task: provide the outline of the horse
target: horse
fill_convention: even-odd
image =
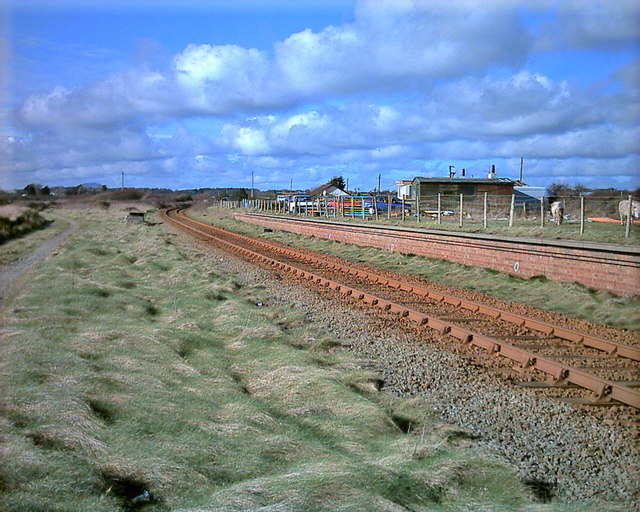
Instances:
[[[556,225],[560,225],[562,223],[564,214],[564,204],[560,201],[556,201],[551,204],[551,213],[553,221]]]
[[[621,224],[624,224],[629,212],[629,200],[627,199],[619,202],[619,215]],[[632,199],[631,208],[631,213],[632,217],[636,218],[640,218],[640,202]]]

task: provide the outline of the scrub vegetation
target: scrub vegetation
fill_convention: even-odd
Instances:
[[[578,283],[561,283],[542,278],[526,279],[488,269],[469,266],[437,259],[386,251],[375,248],[358,246],[335,241],[307,237],[283,231],[265,232],[262,228],[237,221],[232,216],[233,211],[210,208],[203,211],[190,211],[190,215],[199,220],[211,222],[226,228],[251,235],[258,236],[336,256],[352,261],[367,264],[394,271],[410,274],[432,282],[455,287],[462,287],[508,301],[514,300],[550,311],[621,328],[640,329],[640,311],[637,298],[619,296],[610,292],[590,289]]]
[[[426,404],[417,399],[401,399],[376,391],[372,374],[307,321],[293,304],[280,303],[259,286],[243,283],[232,271],[221,269],[219,260],[185,243],[159,225],[129,224],[108,212],[64,213],[84,220],[82,228],[36,270],[5,314],[2,336],[2,383],[4,398],[0,420],[3,438],[0,509],[13,512],[42,511],[288,510],[397,511],[511,510],[526,511],[583,510],[623,510],[614,506],[534,502],[531,492],[504,463],[477,451],[463,433],[438,422]]]
[[[0,207],[0,244],[23,236],[29,233],[47,226],[49,222],[47,219],[34,209],[10,205]]]
[[[6,265],[33,250],[44,242],[54,237],[62,232],[69,224],[63,219],[52,215],[48,212],[41,212],[40,215],[46,219],[47,223],[42,227],[47,229],[37,229],[21,236],[4,242],[1,246],[0,255],[0,266]]]

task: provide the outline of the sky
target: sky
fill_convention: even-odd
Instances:
[[[533,187],[561,183],[598,188],[634,189],[640,185],[640,54],[640,2],[629,0],[91,0],[5,0],[0,3],[0,189],[21,188],[30,183],[67,187],[90,182],[119,188],[124,173],[125,186],[171,188],[250,187],[252,176],[257,189],[307,189],[343,175],[352,190],[368,191],[377,187],[379,176],[384,189],[394,189],[394,180],[425,176],[447,176],[451,165],[458,176],[482,178],[494,164],[499,177],[519,178],[520,158],[524,159],[522,180]]]

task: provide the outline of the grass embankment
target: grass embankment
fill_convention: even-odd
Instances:
[[[463,434],[437,423],[421,401],[395,399],[375,391],[371,375],[305,320],[292,304],[277,304],[264,288],[242,284],[229,270],[219,268],[215,259],[178,241],[159,226],[129,224],[102,212],[81,213],[86,222],[54,256],[42,264],[7,313],[2,345],[2,385],[5,398],[1,419],[4,446],[0,506],[5,511],[75,511],[254,510],[266,505],[271,510],[444,510],[568,510],[567,504],[536,505],[510,468],[469,448]]]
[[[190,211],[189,215],[199,220],[210,222],[236,231],[314,250],[346,259],[416,276],[429,281],[455,287],[463,287],[504,300],[516,301],[574,317],[622,328],[640,329],[640,309],[637,298],[623,297],[609,292],[590,289],[577,283],[562,283],[541,278],[525,279],[492,270],[469,266],[437,259],[402,254],[369,247],[364,247],[316,238],[306,237],[283,231],[264,233],[262,228],[237,221],[232,217],[233,211],[211,208],[204,211]]]
[[[630,238],[625,238],[625,227],[617,223],[585,222],[584,234],[580,235],[579,222],[565,222],[559,226],[549,221],[541,228],[539,220],[520,219],[510,228],[507,220],[498,220],[490,221],[487,228],[483,227],[481,222],[465,222],[461,228],[457,222],[444,219],[441,225],[431,218],[423,218],[418,222],[417,217],[408,217],[403,221],[398,218],[386,219],[386,216],[380,215],[378,220],[369,217],[363,222],[387,225],[393,225],[426,229],[485,234],[491,234],[516,237],[526,237],[546,239],[556,239],[627,245],[637,245],[640,241],[640,226],[633,226]],[[342,220],[350,222],[362,222],[362,219],[348,217]]]

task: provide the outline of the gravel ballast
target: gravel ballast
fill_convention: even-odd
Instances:
[[[637,468],[640,459],[631,430],[621,425],[609,425],[582,409],[518,388],[495,375],[485,371],[470,357],[447,351],[435,331],[419,330],[404,323],[391,322],[380,313],[340,299],[334,292],[312,288],[303,280],[292,280],[214,248],[199,241],[200,246],[212,252],[222,270],[236,275],[243,284],[264,286],[271,295],[271,302],[289,305],[301,311],[335,341],[365,360],[369,368],[378,372],[385,392],[400,396],[419,396],[427,400],[442,419],[468,431],[473,438],[475,445],[489,454],[499,456],[514,466],[523,481],[528,483],[542,500],[553,495],[564,501],[603,500],[628,503],[630,509],[639,509]]]

